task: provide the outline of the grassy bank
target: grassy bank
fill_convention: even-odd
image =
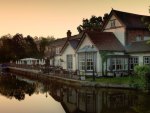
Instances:
[[[95,81],[93,81],[93,78],[86,78],[87,81],[97,82],[101,83],[112,84],[126,84],[131,86],[132,87],[143,89],[145,88],[145,80],[144,80],[139,77],[135,76],[130,76],[126,77],[118,77],[106,78],[108,77],[95,78]]]

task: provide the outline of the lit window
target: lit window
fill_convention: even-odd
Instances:
[[[144,56],[143,59],[144,61],[144,65],[150,65],[150,56]]]

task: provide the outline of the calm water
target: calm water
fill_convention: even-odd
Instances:
[[[77,87],[67,86],[63,84],[57,83],[56,81],[38,80],[29,79],[7,74],[8,75],[0,75],[0,112],[3,113],[150,113],[150,95],[148,94],[130,90],[112,89],[108,89],[104,88],[99,89],[83,87]]]

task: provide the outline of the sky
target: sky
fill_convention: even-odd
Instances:
[[[67,30],[71,30],[73,36],[74,35],[78,33],[77,28],[82,22],[83,18],[89,18],[93,15],[98,16],[102,16],[106,13],[110,13],[111,9],[114,8],[112,9],[128,12],[145,15],[150,15],[149,12],[150,0],[0,0],[0,36],[2,36],[8,34],[15,35],[13,34],[20,33],[24,35],[24,36],[29,35],[33,36],[32,37],[36,36],[40,37],[41,36],[47,37],[48,36],[53,36],[56,38],[61,38],[66,37],[66,34]]]

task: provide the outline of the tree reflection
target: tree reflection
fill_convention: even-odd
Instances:
[[[150,101],[150,95],[146,93],[139,93],[138,91],[121,89],[98,88],[88,87],[77,86],[73,86],[72,84],[67,85],[59,82],[48,79],[43,79],[37,80],[33,83],[27,82],[22,77],[21,79],[15,76],[11,76],[3,75],[5,76],[0,76],[0,93],[10,99],[14,98],[18,100],[24,100],[27,93],[30,97],[33,93],[39,94],[37,93],[41,93],[47,97],[48,97],[48,94],[56,100],[54,101],[56,101],[60,102],[66,113],[150,113],[149,103]]]
[[[33,94],[36,88],[35,84],[30,84],[24,81],[22,81],[16,78],[16,76],[8,75],[1,75],[0,78],[0,93],[8,98],[12,99],[14,97],[18,100],[23,100],[25,99],[25,95],[28,94],[30,96]]]

